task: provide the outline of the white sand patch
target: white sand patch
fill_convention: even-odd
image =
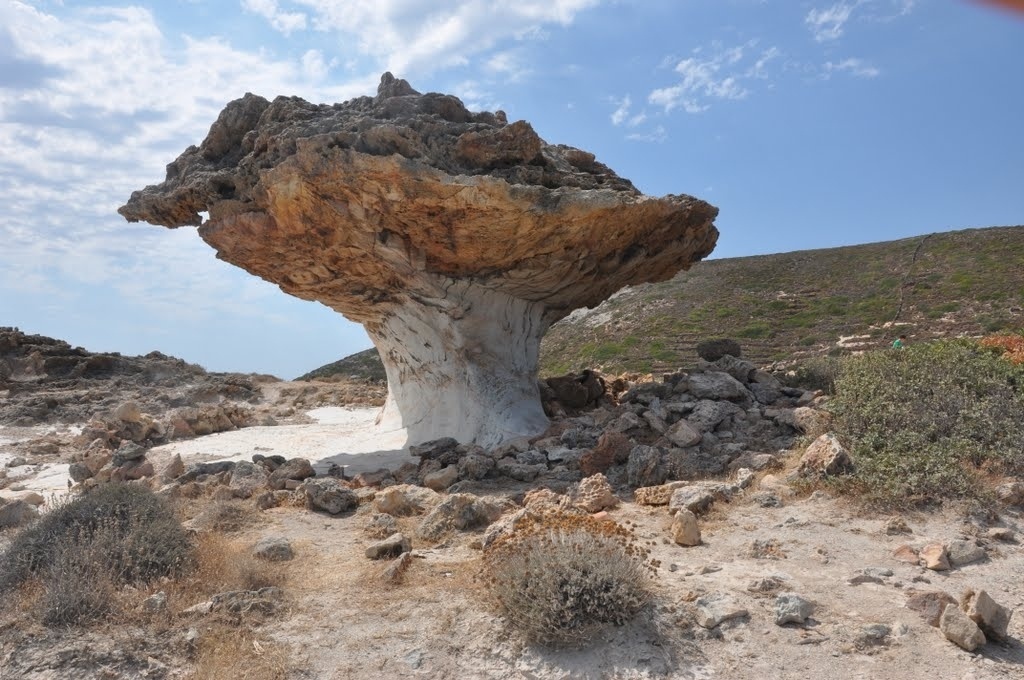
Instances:
[[[349,474],[376,470],[383,467],[395,468],[408,461],[416,461],[407,452],[405,430],[377,430],[374,424],[379,408],[321,407],[307,413],[317,424],[245,428],[172,443],[151,449],[147,454],[155,465],[178,453],[186,464],[219,460],[250,460],[254,454],[281,455],[287,458],[300,457],[309,459],[319,471],[334,463],[344,466]]]

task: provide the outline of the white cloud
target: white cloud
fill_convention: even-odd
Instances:
[[[849,20],[853,11],[859,3],[855,2],[839,2],[827,8],[821,9],[811,9],[805,17],[805,23],[811,31],[816,41],[821,42],[836,40],[843,34],[844,26]]]
[[[655,89],[648,94],[648,102],[661,108],[667,113],[679,108],[689,113],[699,113],[707,110],[713,100],[737,100],[746,98],[750,92],[745,83],[753,79],[768,80],[768,64],[781,53],[775,46],[755,53],[756,42],[752,41],[739,46],[725,48],[719,43],[713,43],[709,54],[702,48],[693,51],[693,56],[675,62],[673,71],[680,76],[680,83]],[[745,66],[752,58],[754,62]]]
[[[879,69],[859,58],[848,58],[838,62],[826,62],[821,73],[823,79],[830,79],[833,74],[838,73],[845,73],[855,77],[868,79],[877,77],[881,73]]]
[[[613,125],[617,126],[622,124],[628,117],[631,104],[631,99],[627,94],[623,99],[618,101],[618,105],[615,111],[611,115],[611,121]]]
[[[506,82],[518,82],[524,79],[532,71],[522,63],[522,56],[515,50],[505,50],[491,55],[483,64],[483,70],[493,76],[500,77]]]
[[[600,4],[601,0],[474,0],[456,4],[417,0],[292,0],[310,13],[312,26],[318,30],[336,32],[352,39],[361,53],[374,58],[385,68],[403,77],[442,67],[468,63],[471,58],[488,52],[507,40],[544,39],[547,25],[570,25],[579,13]]]
[[[243,9],[256,14],[268,20],[272,27],[287,36],[298,30],[304,30],[307,25],[307,16],[300,12],[287,12],[281,11],[276,0],[242,0],[241,4]]]
[[[662,125],[658,125],[651,131],[644,133],[637,132],[631,133],[626,136],[627,139],[633,141],[650,142],[659,143],[665,141],[668,137],[666,130]]]
[[[157,310],[166,318],[240,316],[248,313],[238,306],[239,278],[251,278],[214,260],[214,253],[189,230],[174,232],[149,226],[127,225],[115,210],[136,188],[163,180],[165,164],[189,145],[202,139],[226,101],[250,91],[270,96],[289,91],[311,98],[319,94],[335,100],[373,92],[375,80],[350,83],[325,91],[315,87],[328,68],[321,53],[311,50],[300,58],[276,60],[262,53],[239,50],[217,39],[166,38],[148,10],[137,8],[99,8],[67,12],[58,17],[23,3],[0,3],[0,22],[19,63],[44,76],[0,89],[0,203],[0,283],[5,290],[62,290],[72,299],[82,287],[100,287],[116,292],[120,300]],[[281,295],[272,285],[253,288],[267,300]]]

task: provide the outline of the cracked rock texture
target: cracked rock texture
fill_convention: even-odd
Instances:
[[[341,104],[316,105],[291,96],[272,101],[250,94],[227,105],[200,146],[192,146],[168,166],[165,182],[135,192],[119,212],[128,219],[172,227],[193,225],[221,258],[280,286],[286,293],[322,303],[365,326],[385,364],[390,392],[381,420],[408,429],[410,443],[446,435],[491,446],[515,435],[542,432],[547,423],[535,383],[540,339],[550,325],[578,307],[596,305],[624,286],[666,279],[712,252],[717,238],[715,207],[687,195],[648,198],[585,151],[544,142],[526,121],[507,123],[504,112],[470,113],[454,95],[416,93],[407,82],[384,73],[376,97],[360,97]]]

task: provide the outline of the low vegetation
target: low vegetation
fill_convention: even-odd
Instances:
[[[539,518],[526,518],[513,533],[499,539],[485,551],[482,563],[482,578],[489,596],[508,623],[529,641],[556,647],[576,647],[591,640],[597,631],[608,625],[624,625],[650,602],[652,578],[645,553],[634,544],[628,531],[614,522],[605,522],[586,516],[552,514]]]
[[[0,558],[0,593],[9,593],[30,578],[38,578],[43,587],[40,603],[43,621],[50,625],[74,624],[102,617],[111,608],[116,587],[126,583],[145,583],[161,577],[179,574],[194,563],[193,544],[168,504],[147,489],[136,485],[109,484],[60,505],[17,534]]]
[[[894,505],[924,505],[947,499],[984,499],[982,480],[987,475],[1024,474],[1024,368],[982,345],[990,344],[963,340],[928,343],[900,350],[879,351],[845,359],[836,380],[832,404],[839,436],[851,447],[857,470],[847,489],[863,494],[867,500]]]

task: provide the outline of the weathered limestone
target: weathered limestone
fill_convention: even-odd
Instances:
[[[135,192],[119,212],[130,221],[142,220],[169,227],[195,225],[219,257],[280,286],[288,294],[320,302],[365,325],[385,364],[390,393],[379,422],[407,429],[410,443],[444,436],[491,446],[518,435],[541,433],[547,425],[536,383],[539,343],[548,326],[578,307],[595,305],[626,285],[666,279],[712,252],[717,236],[714,207],[689,196],[646,197],[585,151],[543,142],[525,121],[508,124],[502,112],[471,113],[452,95],[416,93],[408,83],[385,73],[376,97],[361,97],[342,104],[314,105],[297,98],[279,97],[272,102],[251,94],[228,104],[200,146],[192,146],[168,166],[166,182]]]

